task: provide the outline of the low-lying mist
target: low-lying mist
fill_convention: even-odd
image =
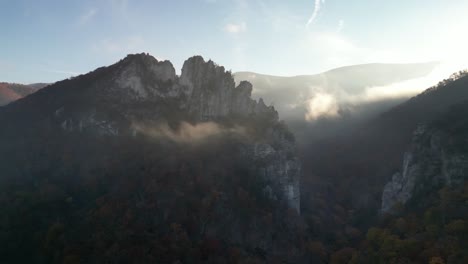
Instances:
[[[177,143],[192,144],[203,142],[204,140],[209,138],[231,134],[242,135],[246,135],[246,131],[244,127],[239,126],[229,127],[225,127],[219,124],[212,122],[206,122],[195,124],[193,125],[187,122],[180,122],[176,128],[171,127],[168,123],[151,124],[138,122],[132,125],[132,128],[138,133],[152,138],[169,140]]]

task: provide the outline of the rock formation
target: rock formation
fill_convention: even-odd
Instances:
[[[392,208],[398,203],[405,204],[414,196],[433,191],[443,186],[453,186],[461,183],[467,178],[468,168],[468,157],[465,152],[457,149],[457,140],[455,140],[453,135],[433,127],[421,125],[414,133],[410,150],[405,153],[403,161],[402,171],[394,174],[390,182],[385,185],[382,196],[382,202],[381,213],[391,212]]]

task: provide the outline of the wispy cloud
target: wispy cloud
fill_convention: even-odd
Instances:
[[[306,27],[309,28],[311,24],[313,24],[316,19],[317,18],[322,6],[325,2],[325,0],[315,0],[315,7],[312,15],[307,22]]]
[[[78,25],[84,25],[91,21],[96,15],[98,13],[98,9],[97,8],[93,8],[88,10],[81,15],[78,20]]]
[[[233,23],[229,23],[224,27],[224,31],[232,34],[236,34],[244,32],[247,30],[247,24],[244,22],[242,22],[237,24]]]

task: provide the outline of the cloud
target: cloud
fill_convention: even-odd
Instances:
[[[93,8],[91,9],[90,9],[81,15],[78,20],[78,25],[84,25],[91,21],[96,15],[98,13],[98,9],[94,8]]]
[[[245,134],[245,128],[241,127],[225,128],[213,122],[206,122],[193,125],[182,121],[177,129],[171,129],[167,123],[155,125],[151,125],[139,123],[134,123],[132,126],[135,131],[144,135],[159,139],[167,139],[179,143],[196,143],[204,140],[213,137],[228,133]]]
[[[306,27],[309,28],[311,24],[313,24],[316,19],[317,18],[322,6],[325,2],[325,0],[315,0],[315,7],[312,15],[307,22]]]
[[[339,115],[339,106],[337,100],[333,95],[325,93],[318,93],[307,101],[306,105],[307,111],[305,117],[306,121],[313,121],[323,117],[335,117]]]
[[[236,34],[244,32],[247,30],[247,24],[244,22],[240,22],[242,23],[236,24],[230,23],[226,25],[225,24],[224,31],[232,34]]]

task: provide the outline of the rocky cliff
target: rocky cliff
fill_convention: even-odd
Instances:
[[[462,147],[466,141],[466,137],[451,130],[448,131],[446,126],[442,129],[432,126],[420,125],[413,135],[413,139],[410,149],[404,154],[403,165],[401,171],[393,175],[391,181],[386,184],[383,191],[381,212],[385,213],[391,212],[393,207],[397,204],[405,204],[414,197],[429,194],[444,186],[455,186],[461,184],[467,179],[468,171],[468,157],[466,149]],[[456,129],[460,131],[460,126]]]

